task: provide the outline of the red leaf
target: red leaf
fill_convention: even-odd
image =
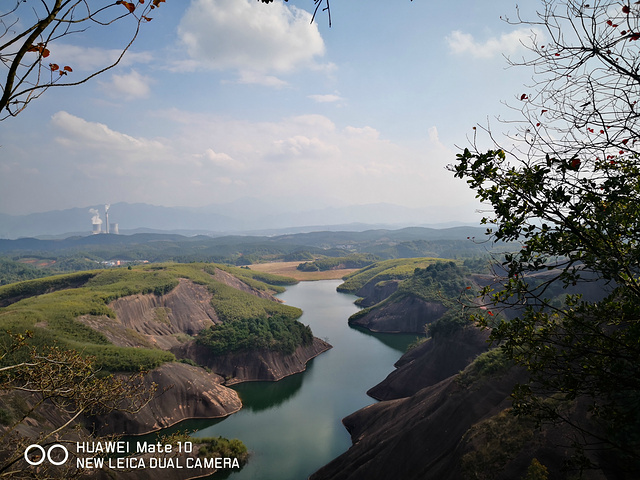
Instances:
[[[536,127],[538,127],[542,124],[539,122],[537,124],[536,122]]]
[[[50,51],[48,49],[44,48],[42,50],[42,57],[46,58],[47,57],[50,55]]]
[[[134,4],[130,2],[122,1],[121,4],[125,6],[129,11],[131,13],[133,13],[135,10],[135,6]]]
[[[581,163],[580,159],[575,158],[571,160],[571,168],[575,170],[578,170],[581,164]]]
[[[63,69],[64,70],[68,72],[72,72],[73,71],[71,67],[69,66],[64,66]]]
[[[59,69],[59,66],[56,64],[51,64],[49,65],[51,70],[51,71],[55,71]]]
[[[547,109],[543,109],[541,112],[541,114],[543,114],[547,112],[548,110]]]
[[[622,7],[622,12],[626,14],[629,14],[630,12],[630,8],[626,5]]]
[[[523,101],[529,98],[528,97],[526,94],[522,94],[520,98],[521,101]]]
[[[622,144],[626,145],[628,143],[629,139],[624,139],[623,141],[622,139]]]

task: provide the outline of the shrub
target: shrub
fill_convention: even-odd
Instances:
[[[197,342],[208,347],[215,354],[220,355],[225,353],[243,350],[263,349],[279,351],[289,354],[293,353],[298,346],[311,344],[313,337],[310,328],[293,319],[281,316],[241,319],[227,322],[210,327],[199,334],[197,338]]]

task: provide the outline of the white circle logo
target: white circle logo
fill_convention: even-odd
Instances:
[[[46,458],[53,465],[58,466],[64,464],[68,460],[69,454],[68,450],[64,446],[60,444],[56,444],[52,445],[46,450],[41,446],[37,444],[32,444],[26,448],[24,453],[24,457],[27,463],[31,465],[36,466],[42,464]],[[64,451],[64,459],[60,461],[53,460],[52,453],[57,449]],[[33,461],[28,457],[29,452],[33,449],[37,449],[40,453],[40,459]]]

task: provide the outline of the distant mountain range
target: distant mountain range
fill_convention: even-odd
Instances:
[[[442,218],[441,212],[410,208],[389,204],[374,204],[324,208],[315,210],[276,212],[274,206],[257,199],[246,198],[232,203],[202,207],[168,207],[145,204],[116,203],[109,207],[109,223],[118,225],[119,232],[128,234],[141,233],[174,233],[184,235],[206,234],[215,236],[230,234],[275,235],[287,233],[302,233],[321,230],[361,231],[371,229],[396,229],[409,226],[447,227],[468,225],[460,222],[436,223],[429,219]],[[89,210],[97,210],[102,231],[106,230],[105,205],[94,205],[85,207],[15,216],[0,213],[0,238],[11,239],[26,237],[53,237],[91,234],[94,223],[98,223],[95,213]]]

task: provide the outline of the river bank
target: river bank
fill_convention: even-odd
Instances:
[[[278,297],[288,304],[302,308],[304,313],[300,320],[310,325],[316,336],[332,344],[333,348],[309,362],[306,371],[275,382],[250,382],[232,386],[242,398],[243,408],[235,414],[220,420],[194,420],[181,423],[176,429],[196,430],[195,437],[219,436],[242,439],[252,453],[249,462],[241,471],[229,474],[231,480],[262,479],[299,480],[307,478],[318,469],[348,449],[351,444],[350,436],[342,424],[342,418],[375,401],[366,395],[367,389],[383,380],[392,369],[394,363],[414,339],[415,335],[372,334],[349,326],[346,319],[358,309],[354,304],[355,296],[336,292],[340,279],[315,282],[304,282],[290,287]]]

